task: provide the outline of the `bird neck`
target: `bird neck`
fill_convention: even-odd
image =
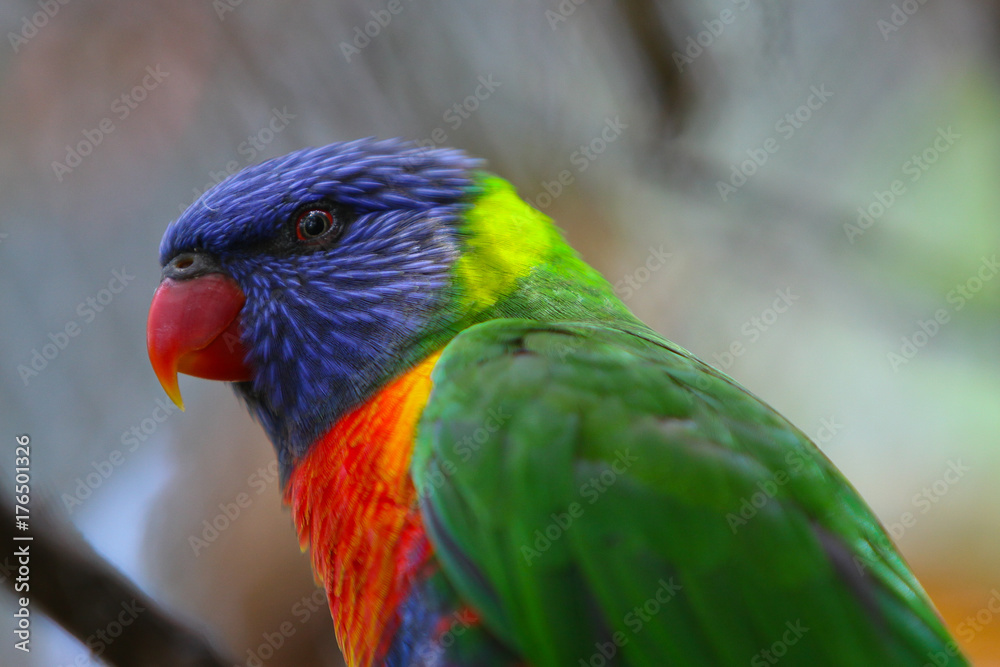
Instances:
[[[560,321],[574,320],[589,321],[596,319],[609,323],[620,321],[635,325],[640,324],[617,297],[611,285],[596,271],[583,261],[567,243],[551,219],[522,200],[511,185],[499,177],[483,174],[476,179],[478,194],[469,210],[463,215],[464,225],[460,227],[461,251],[454,270],[459,296],[458,310],[465,317],[454,330],[460,330],[472,324],[500,317],[508,317]]]
[[[327,433],[318,440],[291,473],[285,491],[286,502],[290,504],[302,548],[310,548],[314,576],[325,585],[339,643],[350,667],[368,667],[385,654],[399,621],[397,611],[422,569],[427,567],[432,552],[420,516],[416,494],[409,471],[416,426],[431,389],[430,373],[439,355],[433,354],[339,419]]]

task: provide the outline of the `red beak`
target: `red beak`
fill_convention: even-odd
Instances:
[[[233,279],[221,273],[208,273],[194,278],[179,280],[164,278],[153,296],[147,323],[147,348],[154,372],[171,400],[184,410],[176,376],[179,372],[207,379],[236,382],[251,380],[251,372],[246,363],[246,350],[240,340],[239,314],[245,302],[245,295]]]

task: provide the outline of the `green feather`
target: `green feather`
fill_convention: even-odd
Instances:
[[[420,422],[412,469],[431,538],[445,575],[461,597],[478,609],[488,630],[533,667],[608,664],[635,666],[705,665],[924,665],[934,654],[952,656],[956,647],[923,591],[864,501],[806,436],[734,381],[651,331],[631,315],[602,278],[577,257],[546,218],[521,202],[503,180],[484,178],[480,203],[468,216],[467,255],[456,269],[472,324],[446,346],[433,374],[434,387]],[[948,665],[969,664],[958,655]],[[754,511],[739,515],[745,501]]]

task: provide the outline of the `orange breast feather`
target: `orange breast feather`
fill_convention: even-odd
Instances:
[[[314,444],[292,472],[285,492],[303,549],[310,548],[314,575],[325,585],[339,643],[350,667],[366,667],[384,655],[396,626],[396,610],[409,589],[409,583],[429,561],[431,553],[416,502],[416,493],[409,472],[416,426],[431,389],[430,373],[440,354],[435,354],[386,386],[373,397],[344,416]]]

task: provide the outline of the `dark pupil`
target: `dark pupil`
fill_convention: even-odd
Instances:
[[[302,231],[304,236],[309,237],[313,237],[321,235],[327,229],[328,221],[327,215],[320,211],[313,211],[308,213],[302,224]]]

